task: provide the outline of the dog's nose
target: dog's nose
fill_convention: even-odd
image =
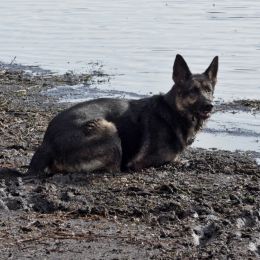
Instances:
[[[204,108],[205,111],[209,111],[209,112],[213,109],[213,105],[210,103],[209,103],[205,105]]]

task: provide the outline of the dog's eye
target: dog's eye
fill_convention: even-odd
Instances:
[[[194,96],[198,94],[199,94],[199,89],[196,87],[195,87],[191,89],[190,90],[189,92],[190,96]]]
[[[211,91],[211,87],[209,86],[205,86],[204,89],[207,93],[210,93]]]

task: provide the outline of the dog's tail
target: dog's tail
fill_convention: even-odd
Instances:
[[[42,174],[43,174],[46,168],[51,165],[52,159],[52,153],[51,148],[47,145],[43,143],[37,150],[33,156],[32,160],[31,160],[27,174],[35,175]]]

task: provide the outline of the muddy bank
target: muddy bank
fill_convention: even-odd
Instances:
[[[166,259],[191,257],[196,258],[229,257],[230,259],[247,258],[257,259],[259,257],[260,205],[259,168],[252,159],[237,153],[203,150],[198,149],[187,151],[183,156],[184,162],[176,165],[169,165],[156,169],[151,168],[137,173],[91,174],[57,174],[51,177],[42,179],[22,178],[11,178],[3,177],[0,183],[0,197],[1,219],[0,225],[1,255],[4,259],[8,256],[21,259],[31,257],[63,258],[92,259],[111,259],[115,258],[140,259]]]
[[[152,168],[137,173],[89,174],[59,174],[46,178],[14,177],[10,170],[15,169],[25,173],[33,152],[41,141],[49,120],[61,109],[69,104],[59,104],[53,99],[39,94],[42,89],[61,84],[52,74],[30,75],[28,81],[26,72],[13,72],[5,69],[0,74],[0,153],[0,244],[1,258],[26,259],[30,258],[65,259],[175,259],[193,258],[206,259],[212,258],[247,259],[258,259],[260,255],[260,169],[249,153],[221,151],[217,150],[189,149],[183,154],[181,163],[164,166],[156,169]],[[77,82],[83,75],[75,76]],[[65,81],[67,76],[59,76]],[[91,75],[85,74],[90,79]],[[244,100],[239,106],[243,106]]]
[[[217,102],[217,106],[216,111],[231,111],[233,110],[235,112],[239,111],[252,112],[252,113],[259,112],[260,110],[260,100],[249,100],[244,99],[240,100],[235,100],[231,102],[226,103],[222,102]]]

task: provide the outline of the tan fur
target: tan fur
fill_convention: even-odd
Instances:
[[[85,131],[92,134],[92,133],[97,134],[105,133],[108,134],[113,134],[117,132],[116,126],[111,122],[108,121],[104,119],[95,119],[95,120],[88,121],[85,127]]]
[[[175,103],[178,110],[181,111],[185,111],[187,108],[188,107],[193,104],[197,101],[197,97],[192,97],[188,96],[184,98],[183,98],[179,96],[177,96],[176,99],[176,103]]]
[[[57,162],[56,163],[55,161],[50,170],[56,172],[88,172],[104,168],[105,166],[103,158],[100,158],[100,160],[96,159],[90,160],[90,161],[73,165],[62,164]]]

